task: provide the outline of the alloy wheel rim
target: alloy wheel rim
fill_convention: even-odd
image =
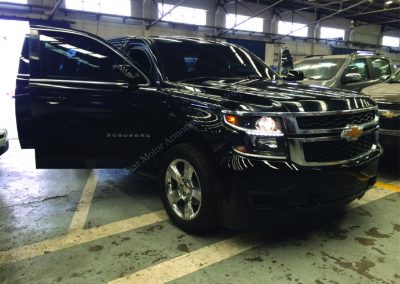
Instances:
[[[181,159],[176,159],[171,162],[167,168],[165,179],[165,186],[167,198],[170,206],[178,217],[186,221],[194,219],[199,213],[202,202],[202,193],[199,178],[194,168],[187,160]]]

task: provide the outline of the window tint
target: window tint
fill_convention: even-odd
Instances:
[[[357,60],[353,60],[348,66],[345,73],[358,73],[361,75],[362,81],[365,81],[369,79],[368,73],[367,64],[365,59],[355,59]]]
[[[389,61],[384,59],[378,59],[376,58],[371,60],[373,68],[373,70],[375,78],[379,78],[383,76],[390,76],[391,74],[391,70]]]
[[[276,74],[257,57],[244,49],[233,45],[216,44],[198,41],[185,42],[162,40],[157,40],[156,44],[159,54],[162,68],[167,79],[174,82],[201,77],[234,78],[254,77],[272,80],[277,79]]]
[[[144,50],[137,47],[133,47],[135,48],[131,48],[128,52],[128,55],[132,60],[136,62],[138,66],[142,69],[142,71],[146,72],[147,74],[151,74],[151,69],[152,65],[148,55]]]
[[[55,79],[89,80],[94,81],[116,81],[125,82],[129,80],[136,80],[140,79],[140,83],[146,83],[144,79],[121,57],[116,54],[104,45],[92,39],[77,35],[53,32],[48,32],[40,35],[41,46],[42,70],[44,77]]]

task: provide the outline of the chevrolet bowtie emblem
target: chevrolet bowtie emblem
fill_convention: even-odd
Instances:
[[[341,136],[341,137],[346,139],[350,141],[352,140],[356,140],[360,137],[363,132],[363,128],[361,126],[353,125],[348,125],[345,130],[342,131]]]
[[[390,111],[387,111],[379,113],[384,117],[387,118],[394,118],[400,115],[399,113],[397,113]]]

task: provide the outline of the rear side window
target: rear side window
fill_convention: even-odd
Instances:
[[[49,32],[40,35],[41,49],[41,67],[43,76],[52,79],[66,79],[79,80],[102,81],[127,81],[122,72],[116,72],[117,66],[119,70],[120,67],[126,65],[123,58],[119,56],[104,45],[92,39],[78,35],[65,33]]]
[[[358,73],[361,75],[362,81],[365,81],[369,79],[368,71],[367,67],[367,63],[365,59],[355,59],[349,64],[345,73]]]
[[[376,78],[380,78],[381,77],[386,76],[386,77],[391,75],[391,70],[389,61],[385,59],[376,58],[372,58],[371,61],[373,68],[374,77]]]

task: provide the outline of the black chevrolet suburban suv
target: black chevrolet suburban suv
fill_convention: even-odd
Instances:
[[[257,57],[245,49],[236,45],[193,38],[167,37],[154,37],[150,38],[126,37],[108,41],[81,31],[40,26],[32,26],[23,46],[16,90],[16,112],[20,143],[23,149],[35,149],[37,168],[102,168],[127,167],[136,172],[153,172],[159,175],[162,199],[166,210],[173,222],[182,229],[194,233],[209,231],[220,224],[234,229],[287,215],[298,216],[305,212],[319,212],[322,208],[342,206],[363,195],[376,181],[378,159],[382,151],[378,141],[378,113],[376,105],[370,98],[352,92],[285,82]]]

